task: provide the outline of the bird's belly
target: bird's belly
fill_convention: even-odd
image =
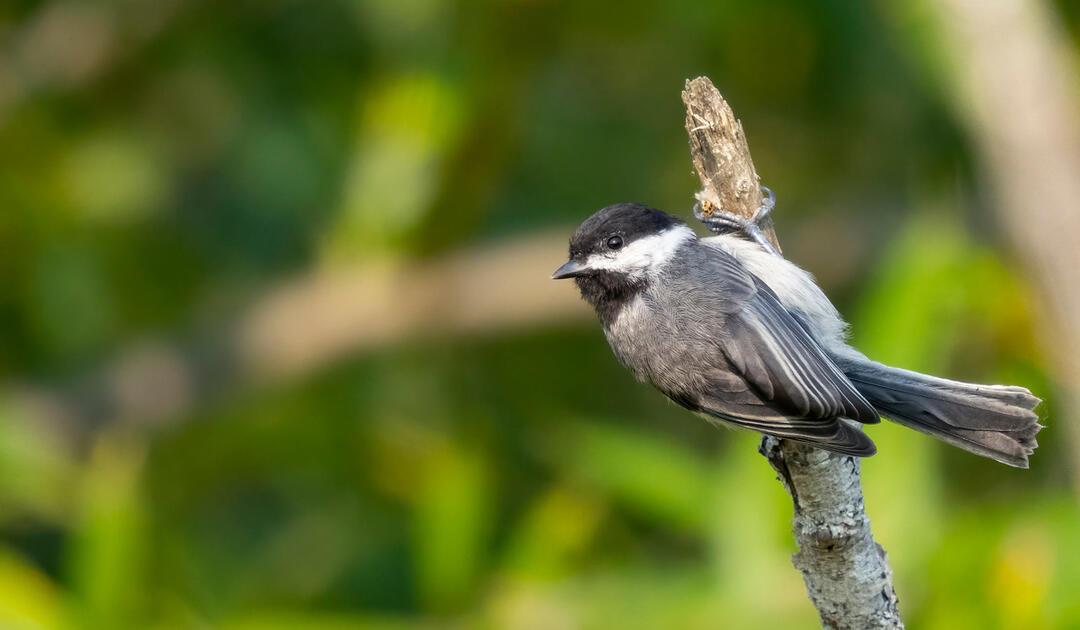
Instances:
[[[625,308],[604,331],[614,354],[640,381],[651,383],[673,398],[692,396],[709,388],[709,381],[716,378],[716,373],[726,371],[727,363],[718,346],[711,340],[695,333],[692,329],[681,325],[678,318],[656,316],[645,302],[639,298]]]

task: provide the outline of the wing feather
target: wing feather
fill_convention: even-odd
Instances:
[[[725,322],[726,334],[721,335],[721,350],[734,367],[765,400],[774,403],[780,411],[793,417],[812,418],[845,417],[865,423],[879,422],[879,416],[873,407],[828,356],[806,328],[782,306],[774,293],[759,279],[752,277],[756,290],[743,301],[742,307],[729,315]]]
[[[879,414],[829,357],[804,322],[787,310],[776,295],[762,280],[748,272],[734,257],[719,249],[709,248],[706,258],[690,266],[705,274],[693,285],[718,294],[706,297],[709,303],[723,312],[714,319],[720,328],[709,335],[717,342],[729,368],[744,384],[742,388],[732,386],[730,375],[722,378],[723,369],[707,378],[707,390],[689,398],[684,394],[675,400],[681,404],[713,417],[758,431],[844,453],[865,456],[876,451],[872,441],[860,430],[843,419],[866,423],[880,422]]]

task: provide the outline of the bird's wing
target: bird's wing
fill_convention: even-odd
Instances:
[[[763,281],[751,274],[733,257],[722,250],[710,248],[692,267],[699,276],[692,285],[712,295],[705,298],[710,308],[722,311],[710,319],[719,329],[711,332],[734,375],[719,369],[705,376],[708,384],[695,400],[676,401],[712,416],[762,432],[823,445],[828,444],[843,452],[858,454],[874,447],[869,439],[839,418],[846,418],[864,423],[879,422],[878,413],[832,361],[804,325],[784,308],[777,296]]]
[[[709,392],[696,396],[675,396],[668,394],[675,402],[710,419],[717,419],[745,428],[779,437],[809,444],[828,450],[848,455],[867,456],[876,453],[876,447],[864,432],[854,427],[851,422],[837,418],[794,418],[781,412],[773,405],[766,403],[742,376],[728,370],[723,370],[711,375]]]
[[[809,419],[843,417],[866,423],[879,422],[878,413],[829,357],[805,327],[783,307],[776,295],[755,276],[756,291],[743,303],[742,308],[729,316],[725,323],[728,333],[722,337],[721,349],[733,367],[764,399],[776,405],[779,410],[794,417]]]

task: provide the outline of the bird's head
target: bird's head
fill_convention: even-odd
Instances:
[[[552,274],[553,279],[574,278],[586,300],[599,308],[599,301],[635,293],[657,275],[686,241],[696,238],[694,232],[682,220],[655,209],[636,203],[622,203],[603,208],[584,221],[575,232],[570,241],[569,260]]]

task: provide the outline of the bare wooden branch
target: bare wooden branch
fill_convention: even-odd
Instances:
[[[859,459],[837,455],[792,442],[765,437],[759,447],[792,498],[794,509],[794,533],[799,550],[793,557],[794,566],[802,572],[811,601],[817,609],[824,627],[839,629],[903,628],[892,580],[892,572],[884,550],[873,539],[861,489]],[[697,197],[706,207],[708,203],[750,219],[762,202],[759,179],[752,161],[743,130],[726,101],[707,77],[688,80],[681,96],[687,109],[686,124],[693,162],[704,187]],[[765,232],[771,243],[780,251],[771,223]]]
[[[707,77],[701,77],[687,82],[681,97],[687,109],[685,124],[689,137],[692,161],[704,188],[696,196],[706,209],[712,204],[724,211],[752,219],[763,200],[760,181],[752,161],[743,129],[730,107]],[[770,218],[762,227],[767,237],[777,251],[781,251]]]

